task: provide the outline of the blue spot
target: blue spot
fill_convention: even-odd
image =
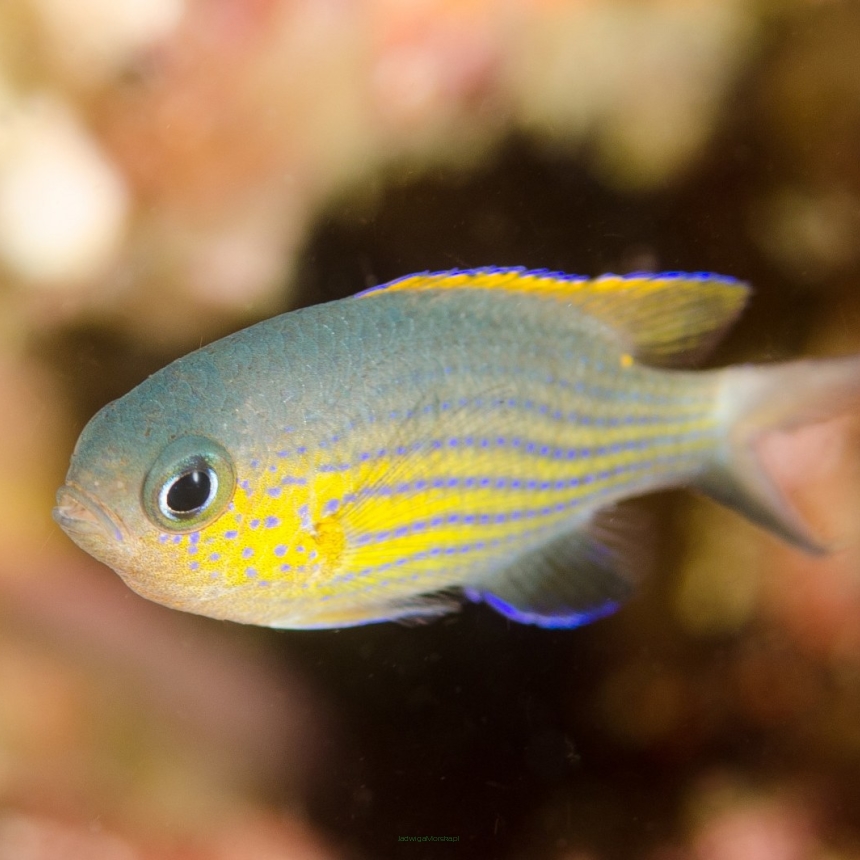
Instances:
[[[173,544],[177,544],[181,542],[183,537],[178,535],[173,537],[172,542]]]
[[[305,547],[303,545],[299,545],[296,547],[296,551],[300,553],[302,553],[305,551]]]
[[[224,539],[235,539],[238,535],[238,531],[234,530],[228,530],[224,532]]]
[[[219,560],[220,560],[221,556],[219,552],[215,552],[209,555],[209,561],[215,562]]]
[[[194,532],[189,535],[189,539],[192,544],[198,543],[200,538],[200,532]]]
[[[249,525],[251,529],[255,529],[260,525],[260,521],[259,518],[253,518],[249,523]]]
[[[284,572],[292,570],[291,569],[291,565],[287,563],[280,565],[280,570]]]
[[[266,528],[271,528],[275,527],[281,523],[278,517],[272,516],[267,516],[264,524]]]
[[[266,490],[267,494],[271,497],[276,498],[281,495],[281,487],[271,487]]]
[[[166,534],[160,534],[159,537],[159,543],[163,544],[168,542],[169,538],[170,537]]]
[[[190,563],[189,568],[192,570],[196,570],[200,567],[199,566],[198,562],[195,561]]]
[[[245,576],[252,578],[257,576],[257,570],[252,567],[246,567],[245,572]]]

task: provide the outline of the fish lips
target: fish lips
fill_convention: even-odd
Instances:
[[[66,484],[57,491],[57,503],[52,512],[53,518],[64,531],[77,542],[95,538],[108,538],[121,542],[123,538],[123,531],[118,522],[97,502],[79,487]]]

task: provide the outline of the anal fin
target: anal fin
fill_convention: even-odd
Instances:
[[[484,602],[511,620],[546,628],[575,628],[613,613],[629,598],[634,588],[630,549],[624,512],[619,513],[619,508],[612,508],[602,512],[589,524],[559,536],[540,548],[520,558],[511,566],[491,574],[479,583],[464,588],[468,599]]]

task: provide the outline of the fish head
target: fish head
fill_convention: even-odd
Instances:
[[[291,496],[307,488],[290,486],[270,465],[273,457],[254,420],[241,420],[242,406],[227,398],[218,404],[192,397],[184,387],[157,375],[95,415],[81,434],[74,451],[65,483],[58,492],[54,518],[71,539],[87,552],[116,571],[131,588],[143,596],[171,607],[214,617],[261,624],[272,623],[300,615],[308,597],[306,579],[309,559],[319,566],[328,560],[323,551],[324,528],[303,539],[302,524],[308,525],[306,499]],[[277,464],[280,469],[298,468],[286,460]],[[329,530],[328,548],[338,547]]]

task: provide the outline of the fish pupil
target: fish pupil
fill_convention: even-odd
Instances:
[[[169,488],[166,497],[167,506],[173,513],[180,514],[192,513],[204,507],[210,498],[212,487],[212,480],[208,471],[194,469],[178,477]]]

